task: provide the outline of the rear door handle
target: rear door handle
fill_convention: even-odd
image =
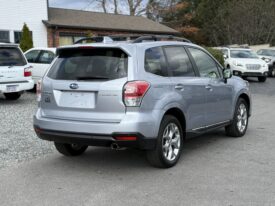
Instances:
[[[182,91],[184,90],[184,86],[181,84],[179,84],[175,86],[175,89]]]

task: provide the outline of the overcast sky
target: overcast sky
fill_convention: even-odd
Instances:
[[[49,3],[50,7],[64,8],[75,9],[84,10],[97,11],[101,12],[103,11],[100,4],[95,0],[49,0]],[[129,10],[127,4],[124,2],[126,1],[118,1],[119,3],[119,8],[118,6],[119,13],[126,14],[128,14]],[[113,5],[107,5],[108,11],[108,12],[112,13],[114,8],[113,9]],[[141,5],[145,5],[147,2],[147,0],[143,0],[143,4]]]
[[[99,10],[100,12],[100,7],[98,7],[96,1],[94,0],[49,0],[49,3],[51,7],[66,8],[74,9],[87,10]]]

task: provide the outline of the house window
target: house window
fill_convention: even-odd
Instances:
[[[22,31],[15,31],[14,34],[14,43],[15,43],[19,44],[22,37]],[[30,31],[30,34],[32,38],[32,31]]]
[[[78,41],[78,40],[86,37],[85,35],[81,34],[65,33],[60,33],[59,42],[59,46],[70,45],[74,44],[74,42]]]
[[[9,31],[0,31],[0,42],[2,42],[6,43],[10,42],[10,40]]]

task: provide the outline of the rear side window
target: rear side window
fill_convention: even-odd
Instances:
[[[145,51],[145,63],[144,61],[145,67],[145,71],[146,71],[153,74],[161,76],[167,76],[166,63],[165,57],[163,51],[161,47],[152,47],[154,48],[150,48]]]
[[[1,48],[0,49],[0,66],[22,66],[26,65],[26,61],[24,57],[23,56],[22,52],[17,48],[13,47],[3,47]]]
[[[188,56],[184,48],[185,47],[177,46],[168,46],[170,47],[165,47],[165,52],[167,57],[169,68],[169,70],[172,76],[177,77],[191,77],[195,76],[195,74],[192,65]]]
[[[42,50],[32,50],[28,52],[25,54],[25,55],[29,63],[35,63],[41,51]]]
[[[49,51],[42,51],[42,53],[41,53],[37,62],[37,63],[44,64],[51,64],[51,63],[55,57],[55,54],[53,52]]]
[[[120,49],[112,48],[72,48],[61,50],[57,60],[55,62],[48,74],[48,77],[58,80],[85,80],[89,81],[98,80],[111,80],[126,77],[128,70],[128,56],[125,52]]]

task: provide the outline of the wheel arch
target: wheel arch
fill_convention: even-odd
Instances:
[[[177,118],[179,121],[181,125],[183,132],[184,138],[186,138],[186,119],[183,111],[177,107],[173,107],[171,108],[170,108],[164,113],[163,118],[166,115],[171,115]]]
[[[250,96],[245,93],[243,93],[239,95],[238,99],[242,98],[243,99],[245,100],[248,106],[249,114],[250,117],[251,113],[251,101],[249,97]]]

